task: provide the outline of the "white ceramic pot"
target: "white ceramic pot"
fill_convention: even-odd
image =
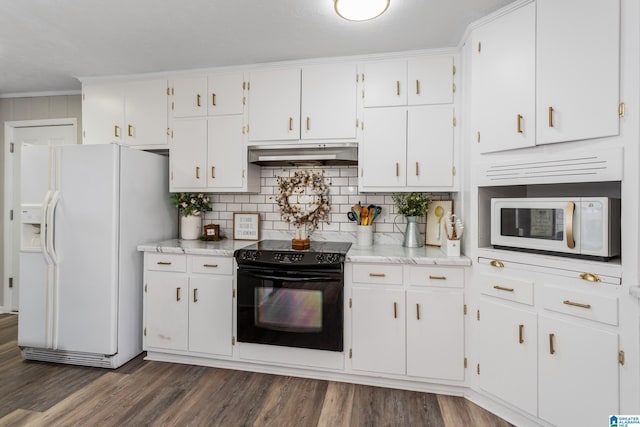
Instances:
[[[180,235],[181,239],[188,240],[192,240],[200,238],[202,227],[202,217],[199,215],[191,215],[189,216],[180,216]]]

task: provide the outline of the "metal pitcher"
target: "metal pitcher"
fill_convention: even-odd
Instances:
[[[420,232],[418,222],[417,222],[419,217],[415,216],[406,216],[407,223],[404,235],[403,247],[415,248],[422,247],[424,243]]]

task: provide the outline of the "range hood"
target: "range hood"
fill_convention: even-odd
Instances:
[[[263,166],[311,166],[334,165],[357,165],[358,153],[356,143],[314,144],[302,143],[297,144],[248,146],[248,162]]]

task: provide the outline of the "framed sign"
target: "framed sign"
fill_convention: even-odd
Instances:
[[[444,225],[444,219],[448,212],[453,213],[453,200],[433,200],[430,205],[427,213],[426,232],[425,241],[427,245],[434,246],[441,246],[442,242],[444,239],[445,233],[443,229]]]
[[[260,240],[260,217],[259,213],[233,213],[233,240]]]

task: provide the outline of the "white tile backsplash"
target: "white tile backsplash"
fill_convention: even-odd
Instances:
[[[346,240],[355,241],[356,225],[348,220],[346,214],[354,204],[360,202],[363,206],[373,204],[381,206],[383,210],[373,226],[375,241],[385,242],[402,241],[402,233],[397,229],[404,230],[404,219],[396,214],[396,210],[390,193],[358,193],[358,170],[356,166],[327,166],[303,168],[307,170],[323,170],[325,178],[330,183],[330,196],[331,206],[330,223],[321,223],[311,237],[320,240]],[[213,211],[205,214],[205,224],[214,223],[220,225],[223,235],[232,236],[233,220],[233,212],[260,212],[261,237],[266,238],[278,238],[285,239],[293,237],[294,226],[282,221],[278,207],[274,200],[278,192],[277,177],[282,176],[288,177],[301,168],[261,167],[261,190],[259,194],[212,194]],[[431,193],[434,199],[451,199],[451,193]],[[423,233],[425,228],[424,218],[420,225]],[[399,227],[393,227],[394,218]]]

